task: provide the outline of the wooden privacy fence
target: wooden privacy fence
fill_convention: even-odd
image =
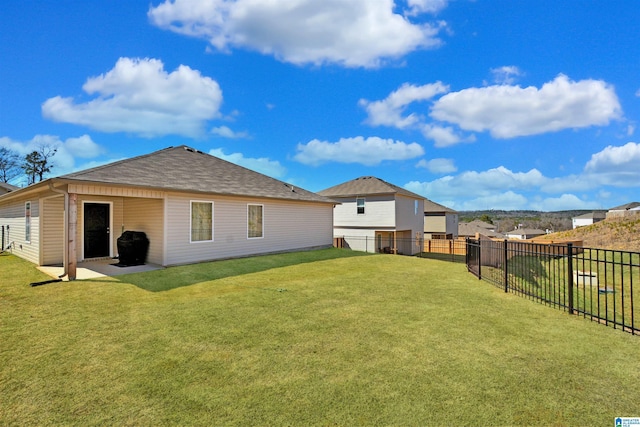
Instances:
[[[466,256],[466,249],[467,245],[465,240],[447,239],[426,239],[424,242],[423,252],[428,253],[446,254]]]

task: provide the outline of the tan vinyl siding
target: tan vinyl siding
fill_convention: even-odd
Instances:
[[[193,195],[173,193],[168,196],[166,212],[167,246],[166,264],[171,265],[217,259],[332,245],[332,205],[307,202],[291,202],[252,198]],[[190,242],[190,204],[192,200],[214,202],[214,219],[213,242]],[[263,204],[264,237],[260,239],[247,239],[247,204]]]
[[[357,214],[356,197],[341,198],[337,198],[342,204],[336,206],[334,214],[335,216],[335,225],[338,227],[394,227],[396,219],[394,205],[394,195],[367,195],[357,197],[365,199],[365,214]]]
[[[43,212],[42,219],[42,265],[62,264],[64,255],[64,196],[61,195],[56,197],[44,199],[42,201]]]
[[[422,235],[424,224],[424,204],[423,200],[417,200],[418,204],[417,211],[415,205],[416,199],[411,198],[400,195],[396,195],[396,228],[399,230],[411,230],[415,238],[415,233]]]
[[[11,252],[18,256],[37,264],[40,264],[40,252],[39,248],[40,238],[40,208],[37,196],[29,196],[14,200],[0,207],[0,226],[4,225],[6,234],[6,227],[9,226],[8,239],[8,243],[13,243]],[[31,201],[31,237],[28,243],[25,238],[25,202]]]
[[[163,230],[164,216],[164,200],[160,199],[152,199],[124,198],[124,213],[122,226],[118,228],[118,238],[122,231],[140,231],[144,232],[149,240],[149,249],[147,262],[155,264],[162,264],[163,258],[162,254],[164,234]]]
[[[424,232],[429,233],[446,233],[446,219],[444,215],[440,215],[436,216],[424,216]]]

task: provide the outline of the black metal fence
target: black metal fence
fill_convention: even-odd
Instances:
[[[577,315],[635,334],[640,333],[640,309],[634,303],[640,301],[640,253],[603,249],[585,248],[571,244],[551,244],[524,242],[509,240],[498,241],[483,238],[466,240],[466,264],[470,272],[504,290]]]

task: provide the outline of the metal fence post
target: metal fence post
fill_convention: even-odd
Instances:
[[[508,243],[506,238],[504,241],[504,259],[503,263],[504,273],[504,289],[505,293],[508,293],[508,287],[509,289],[508,280],[508,249]]]
[[[568,270],[567,275],[568,273],[567,281],[568,287],[567,291],[568,303],[568,308],[569,314],[574,314],[573,295],[573,247],[572,243],[567,243],[568,261]]]
[[[482,240],[478,239],[478,250],[477,255],[478,275],[478,279],[480,280],[482,279],[481,272],[481,260],[482,254],[481,245],[482,247],[481,241]]]

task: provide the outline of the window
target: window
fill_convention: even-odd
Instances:
[[[252,238],[263,238],[263,205],[253,205],[249,204],[251,205],[247,205],[247,237],[251,239]]]
[[[364,214],[365,212],[365,199],[363,198],[358,198],[356,199],[357,209],[357,214]]]
[[[418,212],[419,204],[418,200],[414,200],[414,214],[417,215],[418,215]]]
[[[191,242],[209,241],[213,241],[213,202],[205,202],[191,201]]]
[[[30,243],[31,239],[31,203],[30,201],[25,203],[25,241]]]

